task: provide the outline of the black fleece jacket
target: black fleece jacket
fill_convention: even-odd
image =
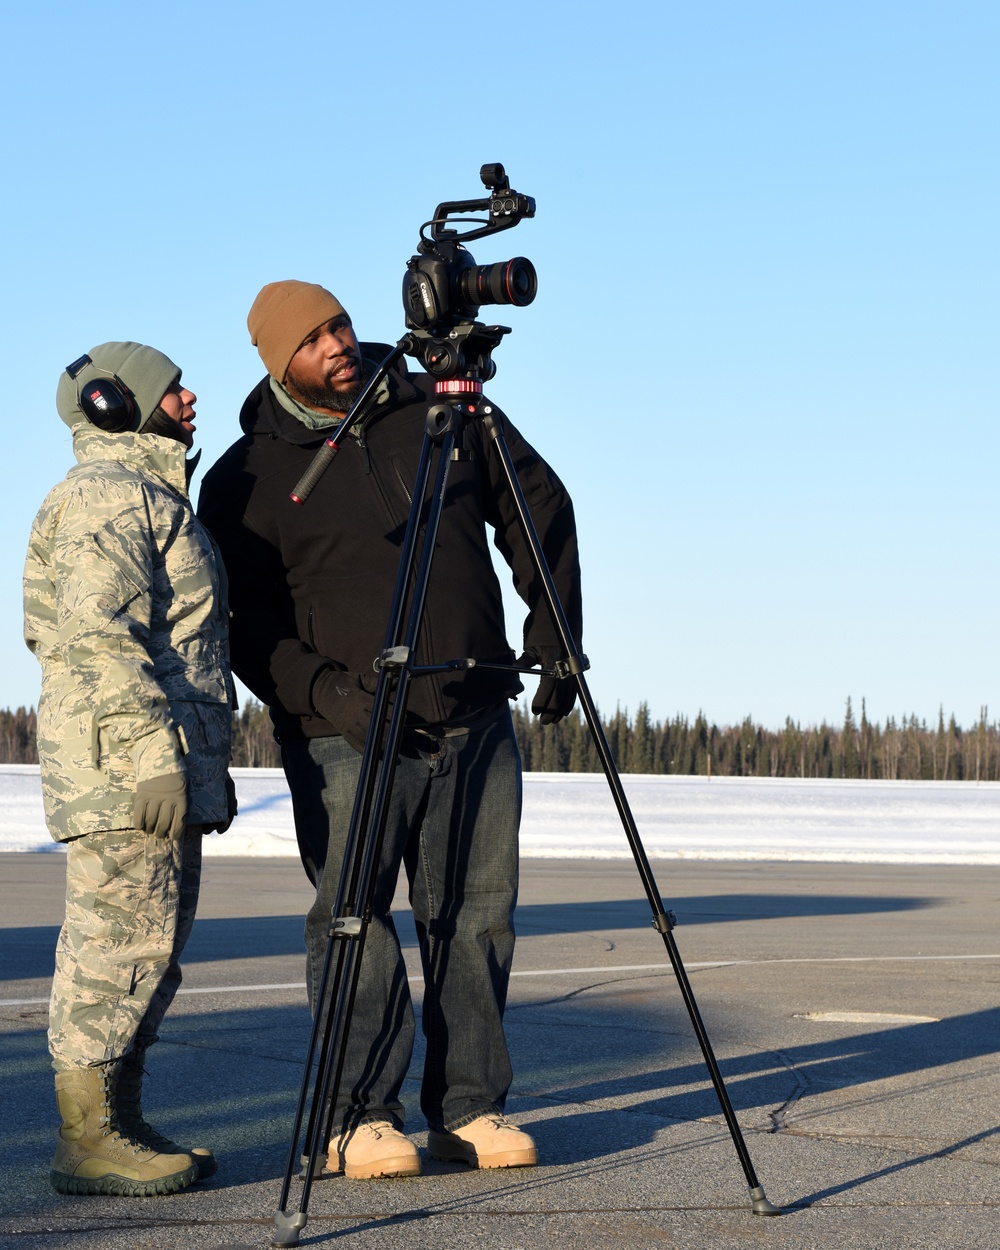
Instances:
[[[389,398],[368,416],[357,438],[349,436],[304,506],[295,505],[288,496],[326,437],[297,421],[275,398],[266,376],[245,401],[239,420],[245,433],[214,465],[203,480],[198,512],[222,551],[230,583],[232,661],[236,674],[270,710],[278,738],[328,736],[336,732],[314,709],[311,690],[319,674],[331,668],[374,677],[372,664],[382,648],[433,382],[426,374],[409,374],[402,362],[389,375]],[[495,454],[479,422],[472,422],[465,437],[471,460],[452,462],[417,651],[418,664],[467,657],[506,664],[514,658],[505,634],[501,591],[490,560],[486,526],[513,572],[515,588],[528,605],[523,644],[541,654],[559,644]],[[572,503],[562,483],[495,407],[563,606],[579,645],[582,625],[579,565]],[[523,689],[517,674],[476,668],[413,680],[407,710],[417,723],[443,728],[465,724]],[[379,360],[390,350],[382,344],[362,344],[365,360]]]

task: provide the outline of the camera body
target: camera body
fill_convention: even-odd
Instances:
[[[420,253],[409,261],[403,285],[404,310],[407,328],[437,332],[445,330],[458,321],[475,318],[482,304],[511,304],[523,307],[532,301],[537,290],[537,278],[532,263],[522,256],[489,265],[478,265],[462,243],[448,238],[429,244],[420,243]]]
[[[441,203],[431,221],[423,224],[417,254],[408,261],[402,289],[405,321],[414,343],[414,351],[427,371],[440,379],[472,371],[485,381],[496,371],[489,354],[507,330],[503,327],[482,327],[474,320],[482,304],[509,304],[520,307],[531,303],[537,291],[537,277],[532,263],[522,256],[488,265],[477,265],[464,242],[512,227],[535,213],[535,200],[512,190],[501,163],[483,165],[479,177],[493,192],[484,199]],[[454,225],[465,222],[479,225],[460,234]],[[488,218],[467,218],[464,214],[486,211]]]

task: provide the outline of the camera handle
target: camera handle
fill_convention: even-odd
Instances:
[[[444,667],[473,667],[471,658],[420,668],[413,664],[444,501],[448,473],[466,422],[480,418],[497,455],[565,655],[556,667],[556,675],[574,682],[651,908],[653,927],[660,933],[750,1191],[752,1213],[761,1216],[780,1216],[759,1182],[672,932],[677,920],[662,901],[584,673],[590,665],[573,638],[499,422],[481,395],[464,394],[459,402],[438,403],[429,410],[400,557],[373,702],[323,966],[286,1171],[272,1233],[272,1247],[296,1246],[305,1225],[313,1180],[323,1171],[320,1159],[330,1135],[341,1080],[367,930],[370,922],[393,782],[411,678]],[[435,446],[440,451],[417,564],[417,545]],[[305,1171],[298,1210],[288,1210],[294,1168],[301,1162]],[[298,1151],[307,1108],[309,1114],[304,1153]],[[317,1078],[310,1097],[311,1074],[319,1048]],[[392,698],[392,713],[386,726],[386,715]]]

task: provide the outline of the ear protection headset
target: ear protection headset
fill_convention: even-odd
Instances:
[[[78,404],[89,422],[108,432],[137,431],[140,418],[133,393],[117,375],[101,370],[104,376],[89,379],[77,387]],[[96,369],[90,356],[85,354],[66,367],[66,373],[75,381],[83,370],[88,366]]]

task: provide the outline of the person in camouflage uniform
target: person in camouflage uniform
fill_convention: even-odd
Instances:
[[[226,591],[221,557],[189,504],[187,450],[193,443],[194,394],[180,386],[180,369],[161,352],[135,343],[106,343],[73,364],[61,376],[57,393],[58,414],[72,429],[76,465],[47,496],[32,526],[25,570],[25,640],[42,665],[38,744],[46,821],[54,839],[67,844],[66,918],[58,940],[48,1036],[62,1121],[51,1180],[60,1193],[171,1193],[216,1170],[210,1151],[179,1147],[146,1124],[140,1104],[143,1058],[182,979],[178,960],[191,930],[199,891],[202,834],[229,826],[236,803],[228,773],[233,689],[229,672]]]

